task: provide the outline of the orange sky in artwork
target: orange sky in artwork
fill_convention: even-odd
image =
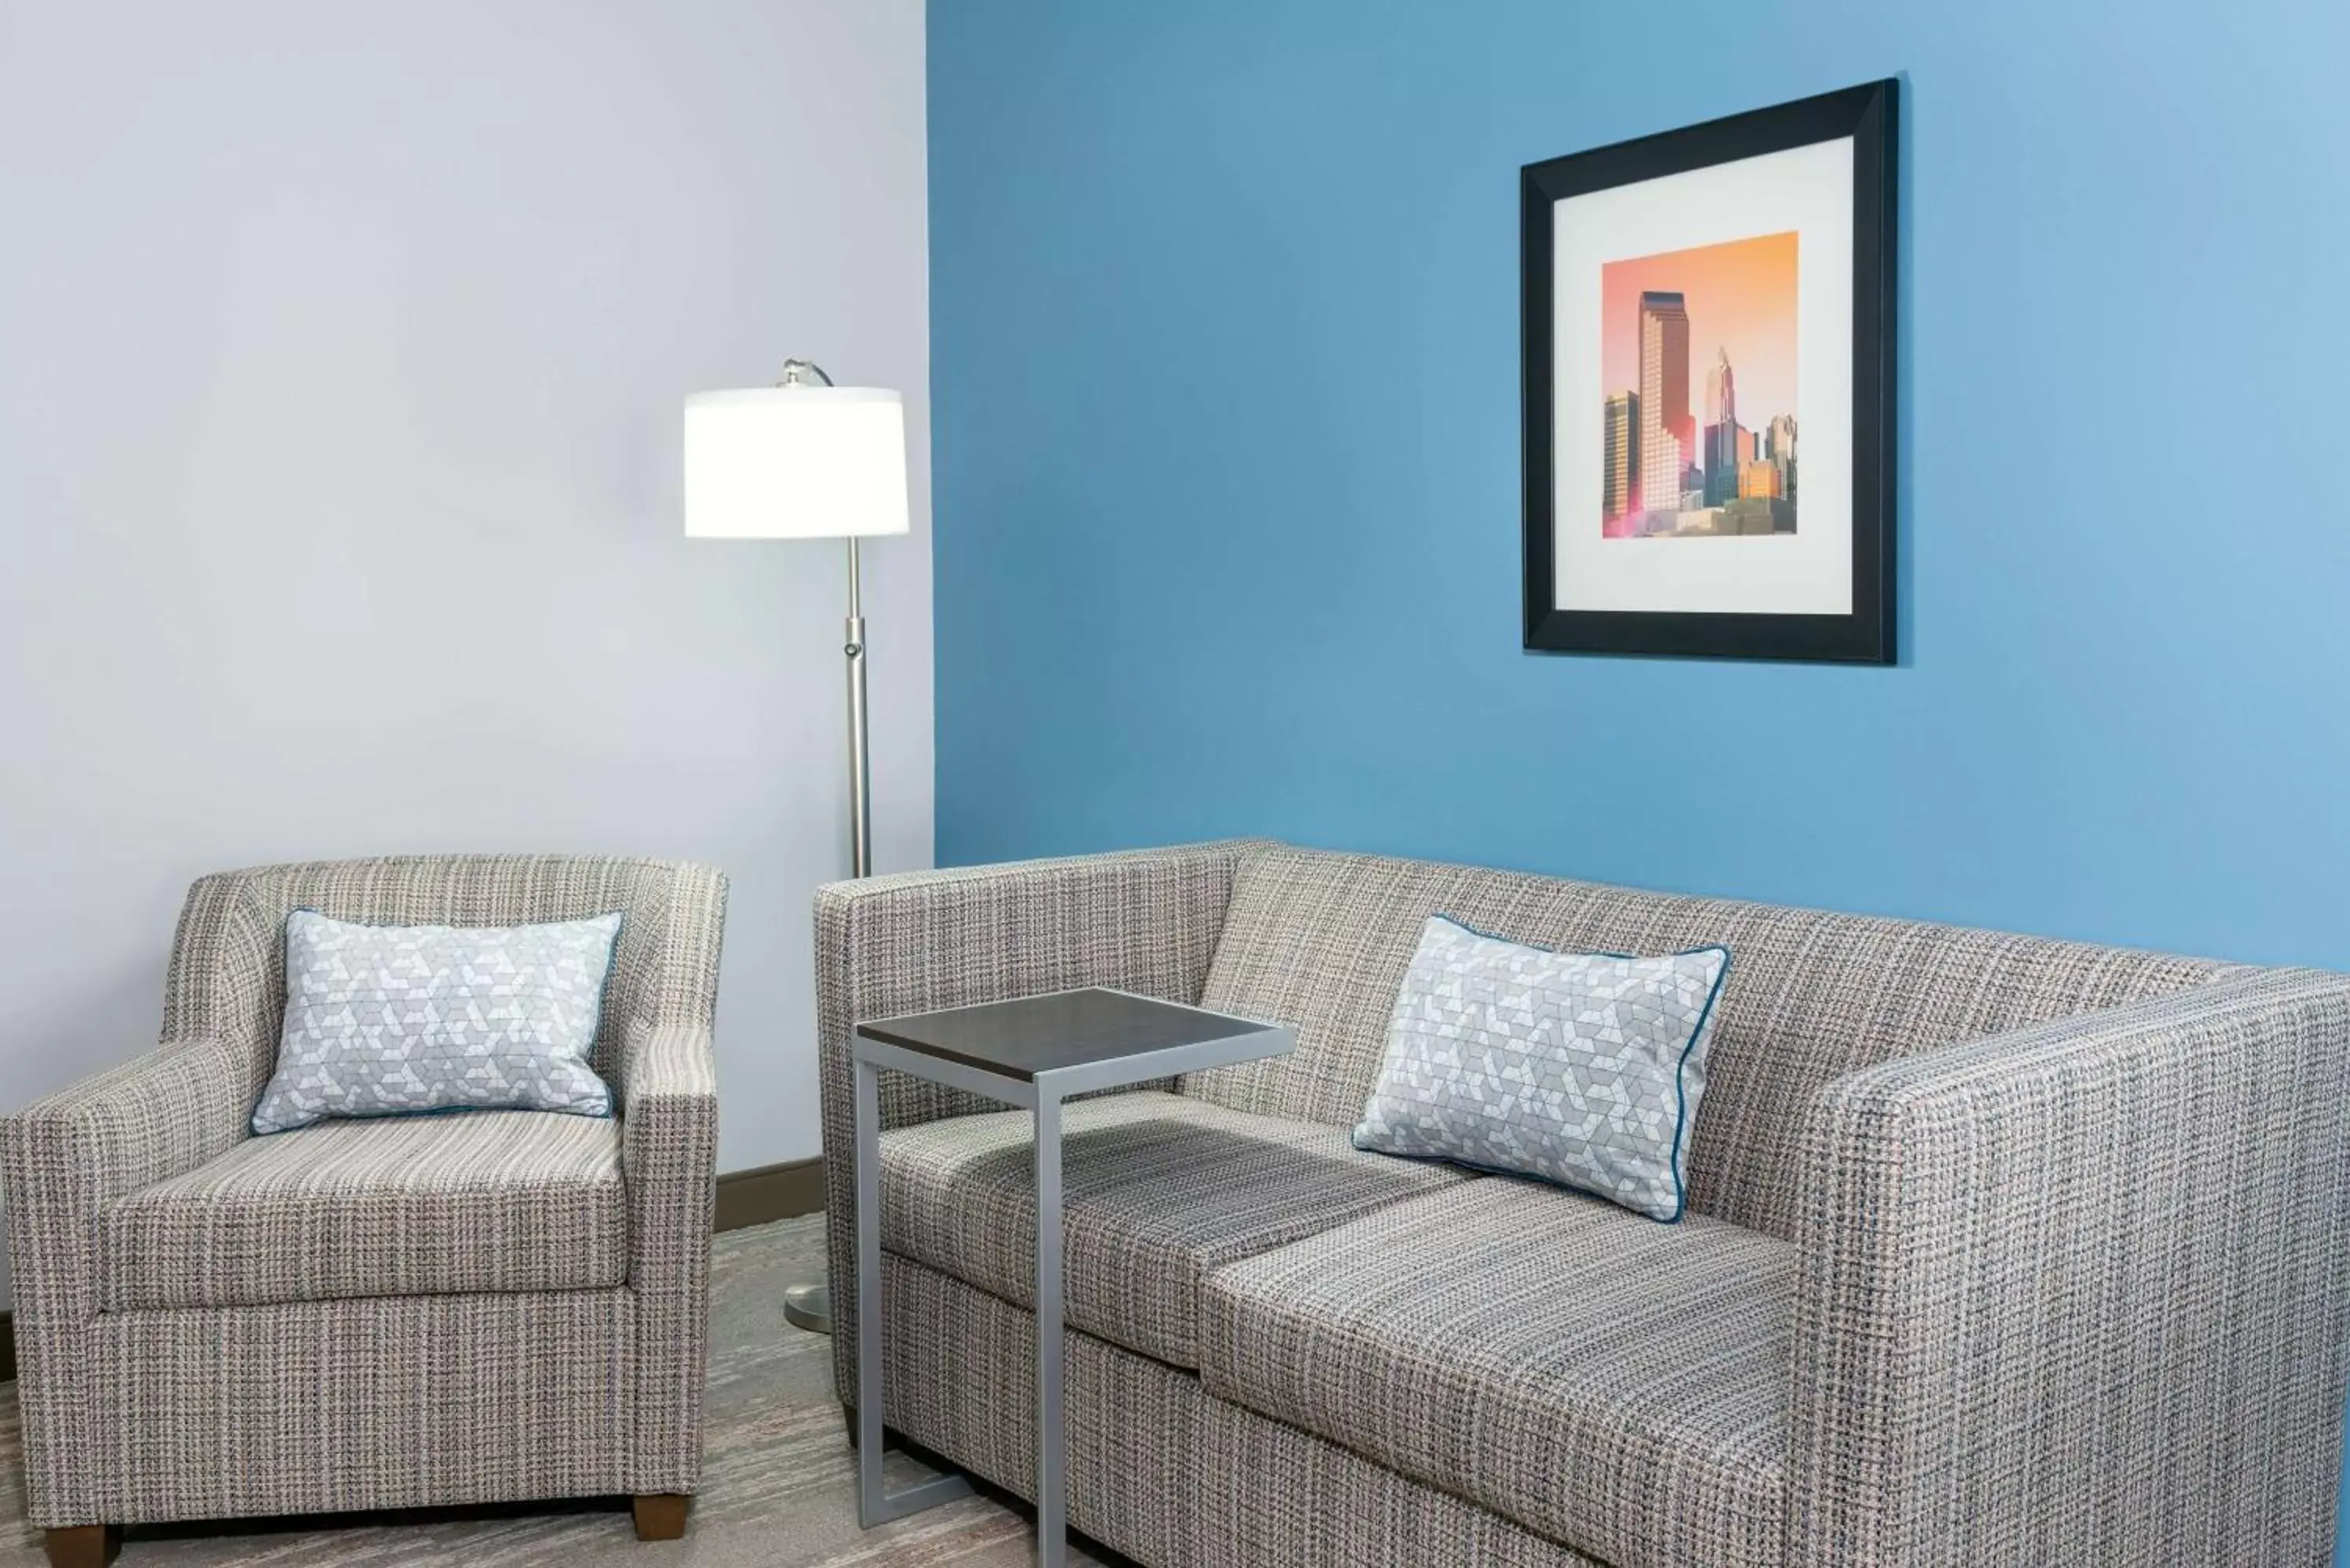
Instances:
[[[1690,325],[1690,413],[1700,428],[1709,417],[1704,399],[1707,374],[1726,347],[1732,368],[1739,424],[1760,431],[1774,414],[1796,415],[1796,312],[1797,234],[1790,232],[1606,264],[1602,268],[1602,396],[1637,389],[1639,382],[1638,297],[1645,289],[1683,292]]]

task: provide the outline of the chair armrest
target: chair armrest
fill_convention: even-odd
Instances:
[[[0,1119],[0,1183],[4,1183],[29,1504],[35,1519],[88,1518],[91,1411],[88,1338],[98,1321],[98,1215],[113,1198],[195,1168],[250,1137],[251,1096],[244,1056],[213,1037],[177,1040]]]
[[[1221,932],[1238,860],[1264,841],[1235,840],[1202,845],[872,877],[819,887],[815,898],[818,1054],[837,1388],[855,1385],[853,1106],[849,1039],[858,1022],[1097,984],[1189,1002],[1198,1000]],[[882,1126],[888,1128],[1003,1106],[993,1101],[895,1074],[883,1074],[880,1085]]]
[[[0,1119],[0,1181],[4,1181],[18,1311],[59,1311],[78,1320],[95,1312],[94,1299],[87,1297],[99,1208],[116,1197],[196,1168],[250,1136],[251,1107],[244,1059],[214,1037],[167,1042],[138,1058],[88,1078]]]
[[[718,1127],[717,1091],[712,1032],[701,1023],[653,1023],[632,1019],[622,1053],[617,1095],[621,1120],[621,1158],[629,1209],[630,1285],[639,1292],[698,1293],[705,1285],[715,1191]]]
[[[1805,1148],[1792,1396],[1787,1559],[1792,1564],[2049,1563],[2317,1562],[2332,1553],[2350,1292],[2350,977],[2303,971],[2236,971],[2173,995],[1874,1066],[1824,1090]]]

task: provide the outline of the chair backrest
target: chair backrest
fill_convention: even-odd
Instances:
[[[724,877],[708,866],[640,858],[549,856],[399,857],[263,867],[207,876],[192,887],[181,917],[166,987],[164,1039],[215,1035],[244,1052],[256,1096],[274,1069],[284,1007],[284,927],[289,912],[307,907],[340,919],[386,924],[512,925],[583,918],[619,909],[625,916],[592,1059],[598,1071],[611,1077],[631,1018],[655,1023],[711,1023],[714,1010],[725,896]]]
[[[1339,1125],[1356,1121],[1380,1067],[1394,1000],[1427,917],[1439,912],[1508,939],[1560,950],[1657,953],[1720,941],[1733,953],[1689,1159],[1690,1208],[1787,1238],[1794,1233],[1801,1143],[1818,1093],[1835,1077],[1874,1063],[2068,1014],[2102,1009],[2195,985],[2223,967],[2207,961],[1915,922],[1688,897],[1485,869],[1274,846],[1242,858],[1202,1005],[1293,1024],[1300,1041],[1292,1057],[1191,1075],[1181,1090],[1234,1108]]]

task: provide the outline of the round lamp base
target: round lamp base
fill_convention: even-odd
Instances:
[[[784,1314],[787,1322],[794,1326],[808,1332],[829,1334],[832,1329],[828,1286],[826,1282],[788,1287],[784,1295]]]

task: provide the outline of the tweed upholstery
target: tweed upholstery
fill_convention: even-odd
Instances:
[[[700,1466],[700,1402],[716,1109],[708,1056],[726,890],[710,868],[647,859],[459,856],[264,867],[200,879],[183,908],[166,984],[163,1046],[0,1120],[0,1155],[15,1291],[29,1519],[40,1527],[550,1496],[690,1490]],[[598,1248],[625,1239],[626,1286],[106,1310],[104,1300],[189,1300],[248,1267],[204,1268],[210,1285],[133,1279],[103,1254],[107,1229],[164,1263],[217,1238],[125,1199],[161,1187],[196,1205],[221,1179],[204,1167],[228,1158],[230,1179],[260,1178],[243,1127],[271,1069],[283,997],[282,923],[300,905],[350,921],[512,924],[625,912],[597,1052],[620,1098],[619,1165],[628,1217],[616,1233],[603,1210]],[[345,1239],[359,1254],[234,1293],[295,1295],[328,1282],[455,1268],[426,1231],[417,1257],[390,1262],[380,1233]],[[332,1179],[270,1176],[302,1195],[262,1215],[213,1202],[210,1218],[282,1259]],[[367,1200],[382,1216],[415,1200],[378,1193]],[[567,1266],[608,1273],[603,1251]],[[470,1262],[465,1279],[505,1266]],[[471,1199],[438,1211],[479,1215]]]
[[[1786,1239],[1796,1233],[1802,1141],[1811,1105],[1834,1078],[1881,1061],[2068,1014],[2178,991],[2213,974],[2209,961],[1927,924],[1686,897],[1470,867],[1281,848],[1249,855],[1238,868],[1226,924],[1200,1002],[1206,1006],[1295,1025],[1300,1043],[1293,1056],[1222,1068],[1188,1077],[1182,1090],[1239,1110],[1347,1126],[1358,1116],[1378,1076],[1395,996],[1428,916],[1438,912],[1507,940],[1565,950],[1659,953],[1721,942],[1735,955],[1709,1059],[1709,1089],[1688,1156],[1689,1208]]]
[[[1326,1440],[1212,1397],[1205,1397],[1202,1445],[1205,1465],[1198,1504],[1189,1502],[1185,1482],[1170,1488],[1179,1507],[1201,1509],[1201,1568],[1606,1568],[1603,1564],[1446,1491],[1427,1487]]]
[[[246,1138],[251,1099],[243,1079],[241,1056],[215,1039],[172,1041],[143,1056],[90,1077],[0,1121],[0,1170],[9,1244],[29,1519],[41,1525],[106,1521],[95,1510],[102,1470],[89,1462],[92,1437],[105,1423],[97,1418],[97,1374],[87,1335],[100,1306],[97,1237],[101,1207],[110,1199],[196,1168]]]
[[[1458,1494],[1620,1568],[1701,1563],[1720,1568],[1762,1568],[1781,1562],[1794,1248],[1705,1216],[1661,1226],[1596,1199],[1521,1179],[1496,1178],[1379,1210],[1366,1219],[1221,1270],[1209,1279],[1201,1377],[1211,1393],[1331,1440],[1406,1476]]]
[[[629,1402],[634,1300],[628,1290],[422,1297],[102,1314],[89,1336],[99,1419],[91,1425],[91,1510],[100,1521],[130,1523],[637,1492]]]
[[[2235,973],[2210,987],[1881,1065],[1835,1084],[1808,1137],[1794,1375],[1789,1561],[1794,1564],[1885,1563],[2316,1564],[2332,1561],[2350,1293],[2350,978],[2272,970]]]
[[[920,1264],[884,1255],[886,1421],[890,1428],[969,1468],[972,1472],[1034,1502],[1035,1494],[1035,1319],[1029,1312]],[[1070,1524],[1145,1564],[1205,1564],[1196,1539],[1194,1513],[1180,1499],[1200,1470],[1199,1430],[1205,1400],[1196,1378],[1072,1330],[1065,1334],[1065,1414]]]
[[[1071,1525],[1149,1568],[1596,1568],[1601,1565],[1444,1492],[1425,1487],[1308,1434],[1210,1397],[1196,1377],[1071,1329],[1065,1336],[1065,1396]],[[1029,1312],[913,1262],[885,1255],[888,1425],[994,1483],[1034,1501],[1035,1323]]]
[[[614,1288],[628,1280],[628,1230],[617,1127],[608,1120],[541,1112],[503,1111],[458,1116],[338,1121],[244,1142],[194,1169],[113,1200],[99,1217],[102,1311],[240,1305],[354,1297]]]
[[[650,1023],[640,1019],[631,1023],[617,1079],[622,1108],[620,1158],[628,1196],[629,1280],[636,1299],[636,1402],[638,1434],[632,1459],[643,1482],[632,1490],[689,1494],[698,1490],[702,1455],[701,1416],[707,1359],[710,1246],[714,1212],[719,1116],[712,1037],[707,1021]]]
[[[837,1387],[855,1387],[854,1118],[849,1041],[856,1022],[1098,984],[1184,1002],[1196,1002],[1216,944],[1236,860],[1263,841],[1234,841],[1185,847],[878,877],[820,887],[814,900],[819,1075]],[[880,1075],[881,1125],[888,1129],[1001,1106],[982,1098],[895,1073]]]
[[[1465,1184],[1454,1169],[1355,1152],[1340,1129],[1251,1116],[1162,1092],[1143,1091],[1071,1103],[1063,1114],[1064,1294],[1068,1324],[1180,1367],[1197,1366],[1201,1282],[1221,1264],[1283,1245],[1401,1199]],[[1024,1306],[1033,1306],[1035,1223],[1032,1114],[1016,1111],[971,1115],[885,1134],[882,1156],[883,1245]]]

